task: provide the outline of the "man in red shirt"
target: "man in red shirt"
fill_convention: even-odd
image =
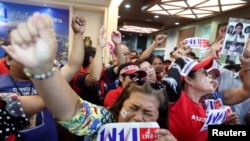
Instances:
[[[9,55],[7,53],[6,55],[5,53],[4,58],[3,57],[0,61],[0,75],[3,74],[8,74],[9,72],[9,62],[11,59]]]

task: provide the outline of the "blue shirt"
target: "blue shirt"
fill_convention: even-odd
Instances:
[[[20,132],[23,137],[25,141],[58,141],[57,129],[56,128],[56,123],[51,113],[46,109],[37,114],[36,119],[36,126],[28,129],[22,130]],[[15,82],[12,81],[9,74],[3,74],[5,75],[0,75],[0,93],[6,92],[14,93],[12,92],[19,94],[17,95],[37,95],[37,93],[31,81],[20,81],[14,80]],[[15,87],[15,83],[17,86],[19,87]]]

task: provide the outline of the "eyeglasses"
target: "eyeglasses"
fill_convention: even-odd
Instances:
[[[202,71],[198,71],[196,72],[200,72],[204,74],[206,75],[204,76],[208,76],[208,72],[205,70],[200,70]]]
[[[123,77],[129,76],[130,79],[133,80],[138,78],[139,76],[139,74],[135,73],[131,73],[133,74],[122,74]]]
[[[129,74],[129,78],[132,80],[136,79],[140,76],[136,73],[131,73],[133,74]]]
[[[150,82],[150,86],[154,89],[157,90],[159,90],[165,87],[161,84],[162,83],[152,81],[148,81]],[[146,82],[148,82],[144,79],[142,78],[136,78],[138,79],[133,79],[133,83],[134,81],[136,85],[140,85],[141,86]]]
[[[216,80],[218,77],[217,76],[212,74],[208,74],[208,77],[213,80]]]

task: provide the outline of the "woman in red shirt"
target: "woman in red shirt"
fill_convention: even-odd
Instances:
[[[145,77],[147,75],[145,71],[139,69],[139,67],[133,63],[128,62],[130,63],[125,63],[121,65],[118,69],[119,83],[117,88],[113,90],[110,90],[107,94],[104,100],[104,105],[105,107],[109,107],[113,105],[118,98],[122,92],[122,91],[127,85],[130,82],[134,79],[138,77],[141,78]]]

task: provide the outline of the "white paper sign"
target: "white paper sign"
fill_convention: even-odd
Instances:
[[[250,20],[248,19],[233,18],[229,18],[229,22],[228,23],[224,41],[223,43],[223,47],[221,53],[221,54],[233,56],[239,56],[243,55],[244,50],[246,46],[247,42],[250,32]]]
[[[217,125],[221,124],[226,121],[228,117],[231,112],[231,108],[228,106],[223,106],[222,108],[218,109],[211,109],[207,111],[207,117],[205,122],[202,128],[201,127],[201,131],[206,130],[207,130],[209,124],[210,125]]]
[[[187,76],[195,65],[196,65],[199,63],[195,60],[193,60],[187,57],[186,56],[184,62],[185,60],[185,64],[181,72],[182,77],[183,76]]]
[[[194,37],[192,38],[186,38],[185,41],[185,45],[188,45],[192,48],[196,48],[205,49],[209,47],[209,42],[206,38]]]
[[[155,131],[156,130],[160,128],[157,122],[130,122],[126,123],[111,123],[103,125],[99,130],[98,133],[97,141],[153,141],[160,137],[159,136],[159,135],[154,133]]]
[[[223,104],[220,98],[215,100],[213,99],[206,99],[205,101],[206,107],[206,111],[208,111],[212,109],[219,109],[223,107]]]

